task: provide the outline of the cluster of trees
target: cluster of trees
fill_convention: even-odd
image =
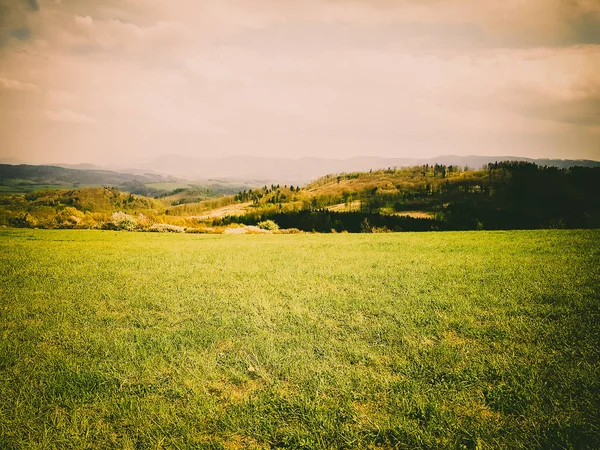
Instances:
[[[446,208],[440,209],[440,218],[454,229],[478,228],[495,229],[526,228],[585,228],[600,227],[600,168],[578,167],[563,169],[552,167],[540,167],[532,163],[524,162],[503,162],[489,165],[481,182],[457,186],[456,189],[446,191],[444,196],[449,202]]]
[[[122,192],[115,188],[87,188],[68,190],[35,191],[24,195],[7,196],[1,197],[0,204],[9,206],[10,210],[21,209],[34,210],[38,207],[47,206],[60,208],[61,205],[73,207],[83,212],[91,211],[96,212],[110,212],[116,209],[143,210],[153,210],[161,207],[160,203],[152,199]]]
[[[576,167],[562,169],[554,167],[541,167],[529,162],[501,162],[487,165],[483,170],[467,171],[455,166],[428,165],[393,171],[380,171],[369,173],[342,174],[342,180],[352,180],[348,186],[357,186],[353,191],[343,186],[336,191],[327,188],[338,184],[338,180],[331,176],[320,180],[316,187],[325,193],[316,196],[304,204],[306,209],[316,210],[340,203],[349,204],[353,201],[360,203],[358,209],[363,214],[383,213],[390,214],[397,212],[418,210],[431,213],[447,229],[494,229],[563,227],[572,228],[600,227],[600,168]]]
[[[144,183],[137,180],[126,182],[119,184],[119,189],[128,192],[132,194],[145,196],[157,198],[161,196],[165,196],[169,193],[164,190],[158,190],[154,188],[147,186]]]
[[[162,205],[154,199],[137,196],[130,193],[125,193],[113,188],[84,188],[72,190],[35,191],[24,195],[0,196],[0,225],[22,227],[59,228],[102,228],[109,220],[114,211],[123,211],[139,213],[155,216],[162,214]]]
[[[247,225],[255,225],[265,221],[273,221],[281,228],[294,228],[302,231],[331,232],[341,232],[345,231],[354,233],[367,232],[412,231],[430,231],[444,229],[441,222],[431,219],[420,219],[403,216],[387,215],[376,213],[364,213],[359,211],[349,212],[336,212],[325,209],[317,210],[305,210],[296,211],[250,214],[239,216],[230,216],[222,218],[213,219],[212,226],[221,226],[235,223]]]
[[[186,187],[179,187],[170,191],[158,190],[154,197],[163,199],[163,202],[171,206],[196,203],[207,200],[224,198],[222,196],[231,197],[240,189],[240,184],[232,184],[210,179],[208,183],[190,184]]]
[[[234,197],[234,202],[251,202],[256,206],[262,204],[278,204],[285,203],[291,200],[295,200],[294,193],[300,192],[300,187],[288,186],[286,185],[282,187],[278,184],[273,184],[269,187],[265,185],[265,186],[259,189],[249,189],[238,192]]]

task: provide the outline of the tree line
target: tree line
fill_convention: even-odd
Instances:
[[[262,214],[258,211],[236,218],[223,219],[249,224],[268,219],[273,220],[283,228],[292,227],[307,231],[344,231],[356,232],[376,229],[421,231],[429,230],[514,229],[552,228],[600,228],[600,168],[581,167],[561,168],[541,166],[528,162],[498,162],[489,164],[480,170],[474,171],[440,165],[415,167],[404,170],[406,175],[395,187],[374,186],[355,191],[341,191],[319,195],[305,201],[300,211],[272,211]],[[357,173],[322,177],[312,187],[336,184],[342,179],[367,178],[378,174]],[[415,210],[429,212],[434,219],[415,219],[395,214]],[[328,210],[328,206],[343,203],[349,205],[353,202],[359,203],[356,210],[343,212]]]

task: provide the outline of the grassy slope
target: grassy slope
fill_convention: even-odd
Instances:
[[[599,356],[600,232],[594,231],[483,232],[362,235],[225,236],[173,235],[87,231],[0,230],[0,448],[234,448],[279,446],[289,448],[570,448],[598,448],[600,403]]]
[[[485,172],[481,171],[457,172],[448,173],[446,178],[442,178],[440,174],[434,177],[433,170],[425,174],[418,169],[413,167],[388,171],[380,170],[369,172],[359,172],[351,174],[343,174],[339,176],[333,175],[327,175],[307,185],[306,189],[315,195],[340,195],[343,191],[356,192],[378,188],[383,191],[396,192],[400,189],[405,190],[420,189],[428,183],[437,184],[444,182],[465,179],[479,179],[485,176]]]
[[[5,194],[20,194],[44,190],[74,189],[80,189],[89,187],[92,188],[97,188],[102,186],[99,184],[74,184],[70,183],[58,184],[11,184],[8,183],[4,185],[0,185],[0,193]]]
[[[0,164],[0,186],[4,191],[15,192],[28,192],[55,187],[65,189],[75,186],[92,186],[115,185],[136,180],[142,182],[148,182],[171,181],[170,177],[148,174],[142,175],[116,172],[108,170],[86,170],[66,168],[56,166],[34,165],[16,165]]]
[[[352,211],[360,208],[360,202],[356,200],[362,193],[376,189],[381,194],[397,194],[403,192],[424,192],[427,185],[435,186],[445,183],[454,183],[467,180],[478,180],[485,177],[485,172],[481,171],[457,172],[448,173],[445,179],[440,174],[434,175],[433,168],[426,175],[418,168],[406,168],[391,171],[383,170],[356,173],[324,176],[307,185],[301,192],[292,192],[286,187],[280,186],[280,192],[286,196],[285,200],[274,202],[277,204],[271,204],[266,201],[274,196],[274,192],[265,195],[259,200],[258,204],[244,209],[248,212],[259,212],[278,211],[278,204],[281,203],[283,211],[306,208],[310,206],[321,208],[325,207],[334,211]],[[212,200],[187,205],[187,212],[181,208],[178,210],[171,208],[175,214],[188,214],[190,210],[195,212],[213,210]],[[390,208],[383,208],[380,212],[388,214],[395,212]],[[221,200],[233,202],[233,195]],[[264,193],[263,189],[259,188],[254,191]],[[420,214],[430,218],[430,214]],[[409,206],[408,211],[415,213]],[[318,200],[316,204],[312,203],[314,199]],[[421,199],[419,207],[423,207]],[[347,200],[341,199],[345,195]]]

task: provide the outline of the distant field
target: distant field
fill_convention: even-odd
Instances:
[[[216,180],[212,180],[192,180],[177,182],[167,182],[145,183],[146,186],[156,189],[171,191],[175,189],[212,189],[221,191],[222,190],[228,192],[238,192],[236,191],[246,189],[249,187],[255,187],[255,183],[237,182],[232,182]]]
[[[146,187],[162,190],[171,191],[175,189],[188,189],[194,186],[191,184],[179,182],[158,182],[156,183],[145,183]]]
[[[91,184],[74,184],[70,183],[60,184],[6,184],[0,185],[0,193],[15,194],[19,194],[26,193],[43,190],[70,189],[78,189],[90,187],[101,187],[101,185]]]
[[[319,448],[528,449],[535,448],[600,448],[600,231],[535,231],[368,234],[218,236],[88,231],[2,229],[0,241],[0,448],[7,448],[154,448]]]

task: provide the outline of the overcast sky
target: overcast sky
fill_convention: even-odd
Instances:
[[[69,162],[74,163],[126,164],[164,154],[211,156],[239,154],[288,157],[317,156],[343,158],[358,156],[426,157],[447,154],[506,155],[600,160],[600,0],[41,0],[0,0],[0,159],[14,158],[31,163]]]

